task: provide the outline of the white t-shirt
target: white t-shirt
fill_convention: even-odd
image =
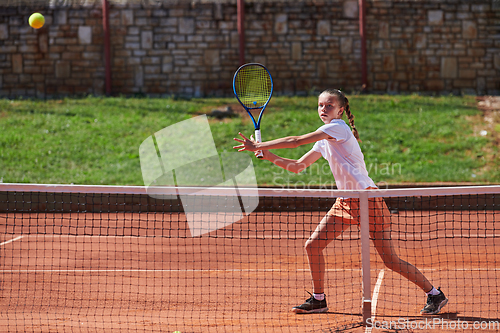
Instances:
[[[343,190],[362,190],[371,187],[376,187],[373,181],[368,175],[362,152],[356,139],[352,133],[350,128],[342,119],[334,119],[328,124],[321,126],[319,129],[334,139],[324,139],[316,142],[312,149],[313,150],[321,153],[324,158],[328,161],[338,189]]]

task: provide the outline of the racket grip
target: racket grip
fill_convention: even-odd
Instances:
[[[255,136],[256,142],[262,142],[261,135],[261,133],[260,128],[259,130],[255,130]],[[256,157],[262,159],[263,157],[263,153],[260,149],[259,151],[257,151]]]

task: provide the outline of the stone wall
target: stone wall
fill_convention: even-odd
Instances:
[[[400,2],[372,1],[367,14],[369,81],[373,90],[380,91],[416,91],[463,92],[473,94],[500,94],[500,1],[414,1]]]
[[[367,0],[367,44],[368,90],[374,92],[418,92],[500,94],[500,0],[421,0]],[[236,1],[196,3],[187,1],[152,5],[110,5],[110,17],[112,72],[112,94],[161,96],[168,95],[199,96],[228,96],[232,94],[231,82],[233,74],[239,65]],[[262,62],[271,70],[277,94],[305,94],[329,87],[337,87],[346,90],[360,90],[362,82],[358,10],[358,0],[294,1],[247,2],[245,7],[246,23],[246,62]],[[0,97],[30,96],[45,98],[67,95],[105,94],[104,40],[101,7],[70,6],[69,7],[0,7]],[[44,13],[46,25],[37,31],[27,25],[29,15],[36,11]]]

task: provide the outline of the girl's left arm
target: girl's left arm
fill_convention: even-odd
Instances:
[[[277,166],[291,172],[298,173],[305,169],[316,161],[322,156],[321,153],[311,150],[304,155],[298,160],[294,160],[286,158],[281,157],[267,150],[263,150],[263,158],[271,162]]]
[[[242,143],[241,145],[232,147],[239,151],[250,150],[248,151],[268,150],[272,149],[295,148],[299,146],[307,144],[316,142],[323,139],[331,139],[331,137],[322,131],[318,130],[304,135],[298,136],[292,136],[286,137],[264,142],[258,143],[253,140],[253,138],[249,139],[245,137],[242,133],[238,133],[243,139],[234,138],[235,141]]]

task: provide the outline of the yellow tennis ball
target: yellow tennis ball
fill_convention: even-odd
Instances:
[[[43,15],[39,13],[33,13],[29,18],[29,25],[34,28],[37,29],[41,28],[44,24],[45,23],[45,19]]]

